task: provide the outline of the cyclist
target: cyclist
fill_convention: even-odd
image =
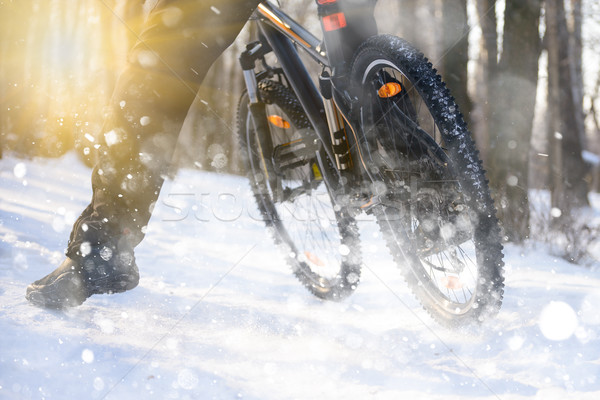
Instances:
[[[104,142],[100,150],[100,158],[92,173],[92,199],[74,225],[69,239],[65,260],[56,270],[27,287],[26,298],[36,306],[54,308],[78,306],[93,294],[124,292],[138,286],[139,276],[133,250],[142,240],[177,141],[177,137],[189,108],[209,67],[233,41],[261,0],[158,0],[145,22],[139,40],[130,52],[126,67],[119,78],[108,108],[109,112],[103,126]],[[372,7],[376,0],[344,0],[357,12],[356,2]],[[319,0],[324,6],[333,1]]]
[[[163,182],[165,173],[176,145],[177,137],[189,108],[208,69],[216,59],[234,40],[260,1],[256,0],[159,0],[149,14],[138,42],[130,52],[126,67],[119,78],[108,108],[109,112],[103,126],[105,142],[100,150],[100,158],[92,173],[93,196],[90,203],[75,223],[70,236],[65,260],[56,270],[27,287],[26,298],[36,306],[54,308],[78,306],[93,294],[122,292],[136,287],[139,279],[133,249],[142,239]]]

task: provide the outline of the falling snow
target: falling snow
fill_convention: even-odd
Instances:
[[[569,339],[574,334],[578,324],[578,321],[576,313],[570,305],[564,302],[556,301],[552,301],[547,305],[545,306],[540,315],[538,324],[542,333],[546,338],[555,341],[561,341]]]
[[[24,178],[27,173],[27,166],[23,163],[18,163],[14,166],[13,170],[14,176],[18,178]]]
[[[151,120],[149,116],[142,116],[140,119],[140,125],[142,126],[146,126],[150,124]]]
[[[111,130],[111,131],[105,133],[104,135],[106,143],[108,146],[112,146],[116,144],[120,141],[118,134],[115,130]]]

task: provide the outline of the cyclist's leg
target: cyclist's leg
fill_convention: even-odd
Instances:
[[[147,19],[139,41],[131,51],[127,67],[118,80],[108,111],[103,130],[106,143],[102,148],[100,160],[92,175],[93,195],[91,203],[74,225],[67,252],[70,257],[79,255],[82,241],[97,246],[115,242],[125,235],[132,248],[144,237],[144,230],[163,182],[163,176],[172,156],[180,129],[201,82],[212,63],[235,38],[258,3],[258,0],[222,0],[213,3],[200,0],[159,0]]]
[[[323,23],[328,17],[340,23],[341,27],[329,30],[325,29],[325,42],[329,50],[328,53],[329,61],[337,68],[349,63],[357,48],[369,37],[377,34],[377,25],[374,16],[374,10],[377,0],[340,0],[333,6],[329,3],[321,4],[317,1],[319,11],[319,15],[323,16]],[[346,24],[343,24],[338,20],[340,11]]]

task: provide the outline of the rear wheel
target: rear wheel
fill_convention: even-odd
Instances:
[[[357,156],[364,165],[375,204],[372,208],[387,244],[413,292],[433,317],[445,325],[456,326],[471,320],[480,320],[497,312],[500,307],[503,294],[502,257],[500,231],[482,166],[467,128],[452,97],[438,75],[424,56],[403,40],[388,35],[370,38],[358,51],[352,63],[352,80],[360,86],[362,131],[357,139],[358,147]]]
[[[276,242],[282,245],[285,257],[298,279],[317,297],[330,300],[339,300],[352,293],[359,281],[361,260],[358,233],[355,221],[335,205],[323,180],[315,159],[316,137],[307,118],[294,94],[282,84],[268,80],[259,82],[259,94],[264,106],[267,122],[263,124],[253,122],[253,114],[249,112],[249,98],[245,93],[240,100],[238,111],[238,130],[242,153],[252,190],[265,223],[271,229]]]

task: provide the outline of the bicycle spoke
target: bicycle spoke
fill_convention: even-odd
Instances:
[[[360,83],[362,136],[358,142],[361,156],[366,154],[368,178],[379,200],[373,212],[394,258],[403,270],[404,277],[423,304],[440,321],[451,325],[470,316],[477,318],[488,308],[492,314],[498,309],[502,292],[501,261],[497,223],[493,216],[494,210],[482,172],[464,174],[465,168],[472,168],[471,156],[477,157],[473,148],[457,150],[458,142],[445,140],[458,134],[468,137],[468,132],[447,90],[426,59],[409,45],[383,37],[374,37],[362,46],[352,64],[352,76]],[[485,198],[485,212],[480,206],[474,207],[474,197]],[[491,235],[478,236],[483,229],[490,229]],[[481,257],[480,252],[491,250],[491,256]]]

